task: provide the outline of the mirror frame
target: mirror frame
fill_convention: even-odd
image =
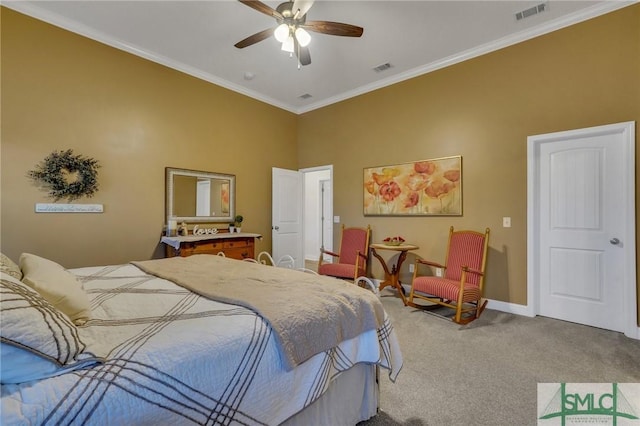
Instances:
[[[235,222],[235,183],[236,175],[218,173],[167,167],[165,169],[165,202],[166,220],[175,220],[178,222],[193,222],[230,223]],[[224,216],[195,216],[191,217],[181,216],[175,216],[173,209],[174,195],[174,175],[185,176],[190,176],[198,178],[229,180],[229,214]]]

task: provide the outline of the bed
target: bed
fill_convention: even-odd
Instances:
[[[91,311],[65,317],[54,307],[39,303],[36,320],[13,318],[13,312],[31,311],[38,294],[17,277],[2,273],[2,367],[1,424],[87,424],[134,425],[232,424],[245,425],[310,424],[352,425],[376,415],[378,404],[377,375],[381,367],[394,382],[402,366],[402,356],[391,322],[376,296],[367,290],[331,278],[209,255],[67,270],[56,264],[86,295]],[[31,322],[42,320],[57,339],[56,346],[48,342],[26,343],[18,340],[31,333]],[[30,381],[11,380],[11,371],[34,370],[43,377],[32,377]],[[233,301],[235,287],[238,293],[259,293],[259,297]],[[227,286],[229,293],[213,294],[209,289]],[[34,356],[38,343],[49,348]],[[273,310],[284,312],[280,317],[268,311],[277,299]],[[317,314],[324,310],[328,321]],[[200,258],[206,263],[196,268]]]

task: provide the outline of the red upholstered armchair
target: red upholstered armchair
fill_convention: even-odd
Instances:
[[[341,240],[339,254],[322,249],[318,265],[318,273],[321,275],[326,275],[344,279],[355,280],[361,276],[366,276],[367,263],[371,230],[369,225],[365,228],[345,228],[343,223],[341,233]],[[337,263],[323,263],[325,253],[337,259]]]
[[[421,308],[429,308],[430,306],[418,305],[414,303],[415,298],[447,307],[455,310],[454,322],[461,324],[465,324],[478,318],[486,306],[487,300],[482,300],[489,235],[490,231],[487,227],[484,233],[473,231],[455,231],[451,226],[446,256],[444,265],[424,260],[418,259],[416,264],[408,302],[410,306]],[[434,276],[419,276],[420,264],[443,269],[442,277]]]

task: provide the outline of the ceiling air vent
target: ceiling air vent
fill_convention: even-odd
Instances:
[[[546,11],[548,10],[549,6],[548,2],[545,2],[522,11],[515,14],[516,20],[521,20]]]
[[[305,100],[311,98],[312,96],[311,94],[305,93],[307,94],[300,95],[299,98]]]
[[[384,63],[373,68],[374,71],[377,72],[381,72],[386,71],[386,70],[391,68],[393,66],[389,63]]]

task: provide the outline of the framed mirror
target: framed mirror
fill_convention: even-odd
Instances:
[[[175,220],[179,222],[233,222],[235,217],[235,175],[166,167],[165,171],[166,179],[166,197],[165,202],[167,220]]]

